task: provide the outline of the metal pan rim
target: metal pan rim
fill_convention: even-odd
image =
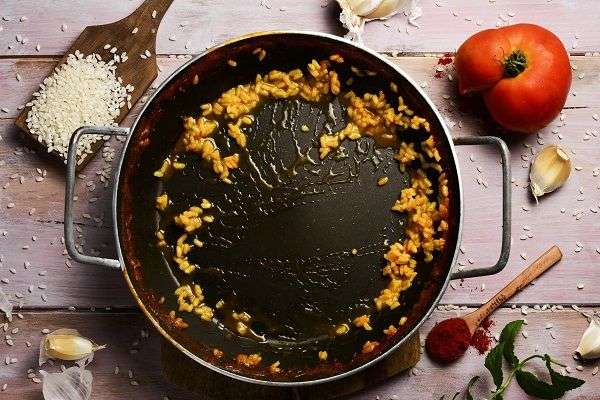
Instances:
[[[362,45],[335,35],[313,31],[293,30],[274,30],[251,33],[234,38],[208,49],[189,60],[178,68],[166,79],[162,82],[148,99],[133,123],[121,154],[115,174],[112,198],[112,214],[117,253],[126,282],[133,296],[146,317],[160,334],[171,344],[190,358],[201,365],[225,376],[244,382],[267,386],[280,387],[298,387],[314,385],[336,381],[351,376],[372,366],[385,358],[403,344],[410,337],[415,334],[422,325],[429,317],[440,301],[448,286],[452,268],[456,263],[462,236],[463,214],[463,192],[461,176],[455,146],[443,118],[431,100],[415,81],[404,71],[398,66],[391,62],[384,56]],[[407,334],[395,344],[381,354],[365,363],[350,370],[324,378],[302,381],[274,381],[258,379],[235,373],[219,367],[206,361],[189,351],[172,337],[151,314],[137,293],[125,267],[125,262],[119,239],[120,235],[118,224],[117,206],[121,175],[121,171],[133,132],[152,101],[179,73],[200,60],[206,55],[228,45],[250,38],[270,35],[301,35],[332,40],[348,46],[352,46],[364,52],[386,64],[394,70],[416,90],[437,118],[448,141],[453,164],[457,178],[458,200],[459,208],[458,212],[457,237],[448,273],[437,296],[433,300],[430,308]]]

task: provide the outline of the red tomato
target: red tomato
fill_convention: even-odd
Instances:
[[[506,129],[520,132],[531,133],[548,125],[560,112],[565,104],[571,83],[571,68],[567,51],[558,37],[551,32],[539,26],[531,24],[518,24],[495,29],[484,30],[468,38],[460,47],[455,58],[455,66],[458,76],[460,94],[481,92],[488,109],[495,120]]]

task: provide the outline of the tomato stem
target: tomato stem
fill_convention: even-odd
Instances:
[[[525,70],[527,66],[527,60],[525,54],[520,50],[515,50],[504,60],[504,72],[505,76],[513,78],[517,76]]]

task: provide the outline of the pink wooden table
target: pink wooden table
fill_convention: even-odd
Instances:
[[[599,148],[600,78],[600,3],[596,0],[437,0],[422,0],[424,14],[416,26],[409,25],[403,16],[366,26],[365,44],[388,55],[424,87],[444,115],[455,136],[494,132],[495,127],[466,111],[459,111],[455,80],[433,78],[439,53],[452,52],[470,33],[488,27],[526,21],[540,23],[558,34],[572,55],[573,77],[572,91],[561,116],[539,134],[511,143],[513,182],[513,243],[509,265],[498,276],[468,280],[447,290],[444,300],[422,331],[426,333],[436,321],[469,311],[483,302],[552,243],[560,245],[565,255],[562,262],[494,315],[496,332],[508,321],[526,317],[528,338],[519,337],[518,350],[529,353],[547,351],[571,366],[573,375],[588,381],[582,388],[565,396],[572,399],[600,399],[600,377],[592,375],[596,362],[581,365],[571,357],[587,321],[575,308],[593,312],[600,301],[597,289],[600,284],[600,152]],[[100,343],[108,343],[110,348],[99,353],[91,368],[94,375],[93,398],[190,399],[195,397],[170,385],[161,377],[157,335],[146,323],[133,302],[120,273],[69,262],[62,243],[64,175],[62,169],[48,163],[23,146],[12,123],[20,107],[85,25],[112,22],[130,13],[141,0],[72,0],[66,1],[0,0],[0,251],[2,288],[21,309],[19,317],[5,328],[8,340],[0,342],[0,360],[9,360],[0,367],[0,386],[7,384],[0,396],[11,399],[40,399],[41,385],[28,378],[28,369],[36,368],[38,345],[43,329],[76,328]],[[344,34],[337,21],[337,7],[332,0],[221,0],[207,1],[177,0],[170,8],[158,32],[159,82],[190,55],[231,37],[248,32],[271,29],[302,29]],[[459,152],[465,190],[466,216],[461,264],[491,264],[499,251],[500,197],[500,166],[493,150],[481,147],[460,147]],[[377,398],[435,399],[464,388],[471,375],[483,375],[485,384],[490,382],[481,357],[470,353],[454,366],[441,368],[424,357],[411,372],[352,396],[352,399]],[[76,216],[77,238],[86,251],[114,257],[110,215],[110,185],[105,187],[96,172],[112,163],[111,158],[98,156],[80,175]],[[576,168],[566,186],[535,205],[527,192],[528,163],[542,144],[558,143],[570,150]],[[514,386],[507,398],[524,398],[521,391]],[[138,105],[124,123],[128,125],[137,114]],[[27,39],[25,44],[16,42],[16,34]],[[530,307],[524,316],[521,306]],[[118,142],[111,145],[118,154]],[[148,330],[149,338],[140,338]]]

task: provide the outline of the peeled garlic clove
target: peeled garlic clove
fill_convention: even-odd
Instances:
[[[93,378],[91,372],[81,367],[71,367],[60,373],[48,373],[45,371],[40,371],[43,379],[42,391],[44,400],[88,400],[91,395]]]
[[[593,359],[600,358],[600,321],[597,317],[593,317],[590,322],[590,324],[584,333],[576,350],[576,352],[584,359],[589,360]]]
[[[571,170],[571,160],[565,151],[556,145],[551,145],[544,148],[536,157],[531,164],[530,177],[530,187],[533,195],[537,202],[538,197],[551,192],[562,186],[569,177]]]
[[[40,345],[40,353],[39,360],[40,366],[49,359],[58,359],[68,361],[76,361],[90,358],[95,351],[102,349],[106,347],[97,345],[89,339],[82,336],[75,330],[71,329],[59,329],[45,336]]]

